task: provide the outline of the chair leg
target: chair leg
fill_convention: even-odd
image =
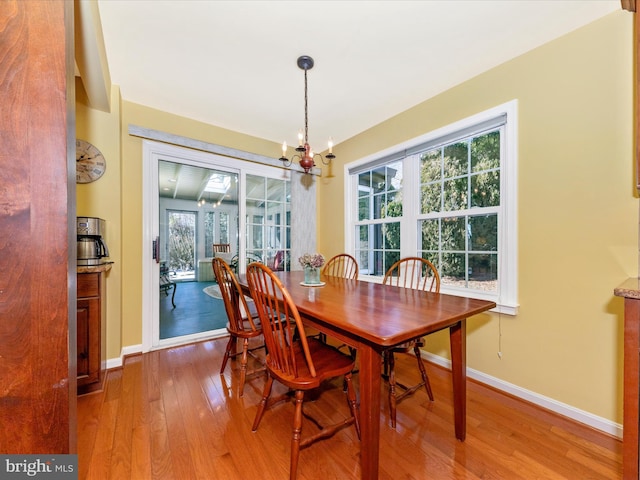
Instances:
[[[344,383],[346,384],[347,398],[349,407],[354,418],[354,424],[359,440],[360,438],[360,429],[359,414],[358,410],[355,390],[352,383],[352,374],[350,373],[344,376]]]
[[[295,409],[291,445],[290,474],[290,480],[295,480],[297,475],[297,470],[300,447],[302,424],[304,391],[300,390],[296,390],[295,395]]]
[[[241,360],[240,383],[240,389],[239,396],[242,397],[243,395],[247,369],[248,357],[249,341],[246,337],[243,341],[243,348]]]
[[[273,383],[273,379],[269,374],[264,388],[263,395],[258,407],[252,428],[253,432],[257,431],[260,422],[265,410],[271,391]]]
[[[416,356],[417,361],[424,385],[430,400],[434,402],[434,398],[430,383],[424,365],[422,358],[420,354],[420,349],[417,343],[414,347],[414,352]]]
[[[386,362],[388,369],[389,395],[388,393],[389,409],[391,424],[392,428],[396,428],[396,388],[394,359],[394,355],[392,351],[385,352],[386,356]]]
[[[220,371],[221,376],[224,372],[228,359],[233,355],[232,353],[232,349],[235,345],[235,336],[231,335],[227,344]]]

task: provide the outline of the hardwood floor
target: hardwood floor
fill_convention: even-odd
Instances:
[[[123,368],[109,372],[104,391],[78,398],[79,479],[169,479],[280,480],[288,477],[290,440],[293,406],[285,402],[267,411],[257,432],[250,432],[264,380],[262,376],[248,379],[242,399],[237,396],[238,362],[230,361],[224,376],[218,374],[227,339],[223,338],[126,358]],[[382,409],[380,479],[610,479],[621,478],[621,444],[619,440],[473,382],[468,381],[467,436],[465,443],[457,441],[454,435],[450,374],[439,366],[427,365],[436,401],[430,403],[425,391],[421,391],[399,404],[396,430],[390,428],[385,394]],[[301,451],[298,478],[302,480],[360,479],[359,443],[353,427]],[[340,381],[336,381],[305,404],[305,410],[317,418],[331,420],[348,416],[348,410]],[[410,357],[399,354],[396,366],[398,377],[416,380],[417,370]],[[316,429],[312,423],[304,423],[303,436]]]

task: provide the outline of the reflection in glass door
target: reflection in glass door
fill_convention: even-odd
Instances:
[[[247,261],[260,261],[276,271],[290,271],[291,228],[290,180],[268,178],[247,174],[246,179],[247,188],[246,203],[246,237]]]

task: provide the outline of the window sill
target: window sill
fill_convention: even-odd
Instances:
[[[519,304],[514,302],[502,301],[494,294],[483,294],[482,292],[462,290],[453,288],[441,287],[440,293],[446,294],[496,302],[497,306],[493,309],[488,311],[501,314],[505,315],[517,316],[519,311]],[[359,275],[358,280],[381,284],[383,279],[379,276]]]

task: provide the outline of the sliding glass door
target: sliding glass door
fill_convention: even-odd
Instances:
[[[291,233],[291,193],[289,173],[278,168],[169,145],[145,142],[145,180],[143,187],[145,197],[143,263],[143,351],[151,350],[226,335],[226,311],[217,291],[211,266],[212,257],[220,255],[239,273],[243,273],[250,262],[259,260],[277,271],[290,269]],[[164,266],[162,280],[175,284],[175,290],[160,287],[161,266]],[[219,252],[219,244],[229,251]]]

